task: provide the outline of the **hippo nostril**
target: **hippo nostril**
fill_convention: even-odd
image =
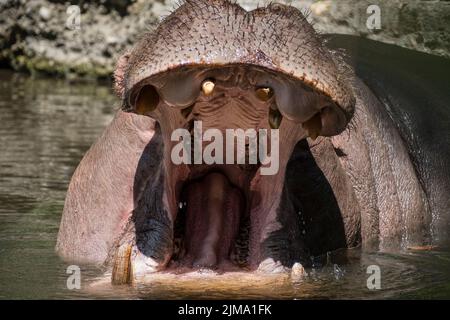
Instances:
[[[259,87],[261,88],[257,88],[255,92],[258,99],[265,102],[266,101],[270,100],[273,97],[274,93],[272,88],[268,87]]]
[[[278,109],[276,108],[269,108],[269,116],[268,118],[270,127],[273,129],[278,129],[280,126],[282,120],[282,116]]]
[[[145,85],[140,91],[136,100],[135,107],[136,113],[143,115],[155,110],[158,105],[160,100],[159,95],[155,88],[154,87],[150,85]]]

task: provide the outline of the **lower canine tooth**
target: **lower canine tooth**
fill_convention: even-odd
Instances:
[[[317,113],[317,114],[307,121],[303,123],[303,127],[308,133],[309,137],[313,140],[315,140],[320,134],[322,128],[321,117],[319,113]]]
[[[113,285],[131,284],[133,276],[132,274],[131,257],[132,250],[132,246],[128,244],[120,246],[117,250],[114,260],[114,262],[111,281]]]
[[[269,124],[272,129],[278,129],[280,125],[282,120],[282,116],[278,109],[270,109],[269,112]]]

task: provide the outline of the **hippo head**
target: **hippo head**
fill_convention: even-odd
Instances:
[[[136,273],[150,269],[159,270],[173,267],[192,268],[198,267],[218,268],[225,271],[244,266],[251,269],[272,254],[262,247],[268,237],[280,227],[279,211],[281,195],[286,177],[286,166],[297,143],[302,140],[337,135],[346,128],[354,113],[355,101],[353,90],[340,60],[323,46],[322,41],[302,13],[295,8],[278,4],[274,4],[248,12],[237,5],[224,0],[188,0],[160,23],[157,29],[145,35],[134,48],[120,58],[115,74],[116,90],[122,100],[123,110],[154,119],[162,144],[161,174],[163,178],[163,194],[160,199],[168,222],[158,228],[168,228],[167,234],[157,251],[146,246],[147,237],[136,241],[139,253],[134,256]],[[267,146],[268,158],[275,150],[279,151],[277,169],[265,174],[261,171],[270,165],[258,157],[256,162],[226,163],[228,129],[267,133],[271,145]],[[209,143],[222,134],[223,140],[215,142],[224,147],[222,152],[214,151],[215,162],[207,163],[201,158],[189,163],[173,163],[173,153],[180,141],[172,139],[179,128],[188,132],[190,145],[198,144],[206,152]],[[251,134],[244,137],[244,152],[249,158]],[[211,134],[202,136],[202,142],[194,141],[200,124],[202,132]],[[279,251],[279,255],[296,255],[296,253]]]

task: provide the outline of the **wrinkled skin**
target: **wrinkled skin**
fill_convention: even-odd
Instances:
[[[308,267],[312,257],[340,248],[361,246],[366,250],[393,251],[445,241],[448,222],[445,217],[449,196],[448,169],[435,167],[431,170],[424,168],[428,156],[416,157],[411,152],[412,143],[405,143],[405,132],[370,89],[358,78],[338,54],[326,48],[301,13],[294,8],[275,4],[249,12],[224,0],[205,1],[191,0],[182,5],[119,60],[115,74],[116,90],[124,105],[103,134],[87,153],[74,174],[68,191],[57,244],[57,252],[66,259],[99,264],[111,264],[117,250],[125,245],[132,247],[131,260],[134,274],[143,274],[167,269],[216,268],[226,271],[241,268],[255,270],[263,260],[270,258],[289,268],[297,261]],[[279,125],[280,143],[280,163],[277,175],[261,175],[261,166],[215,165],[174,165],[169,154],[175,143],[170,140],[172,130],[191,127],[193,120],[203,120],[203,130],[214,128],[270,129],[270,110],[275,110],[283,116]],[[262,87],[272,88],[274,95],[267,100],[258,99],[255,90]],[[215,86],[212,95],[202,93],[202,82],[214,78]],[[441,173],[441,181],[436,181],[436,172]]]

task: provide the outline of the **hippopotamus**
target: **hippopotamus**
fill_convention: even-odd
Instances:
[[[119,58],[114,75],[114,89],[121,101],[121,106],[104,132],[87,152],[74,173],[68,189],[56,247],[57,252],[66,260],[110,266],[114,283],[128,283],[136,276],[162,272],[180,272],[205,268],[225,272],[240,270],[250,272],[282,266],[288,268],[297,263],[309,267],[315,257],[337,249],[359,247],[367,251],[401,251],[411,247],[444,245],[448,243],[450,196],[450,174],[448,78],[426,87],[421,84],[435,80],[433,71],[450,65],[441,59],[386,45],[378,47],[368,40],[361,43],[350,37],[336,37],[329,40],[317,34],[305,16],[296,8],[275,3],[249,11],[227,0],[187,0]],[[260,159],[255,163],[207,163],[203,160],[187,163],[174,163],[172,153],[178,142],[173,140],[173,132],[180,128],[194,137],[194,124],[201,121],[203,129],[221,133],[228,129],[259,130],[278,135],[278,166],[275,174],[262,174],[266,165]],[[370,64],[374,55],[384,56],[384,64]],[[276,148],[273,144],[267,154],[271,154]]]

